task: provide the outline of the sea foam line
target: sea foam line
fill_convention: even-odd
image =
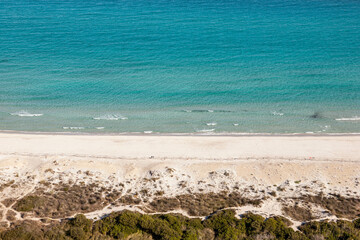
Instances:
[[[214,129],[204,129],[200,130],[196,130],[196,132],[201,133],[208,133],[213,132],[216,130]]]
[[[285,114],[280,112],[274,111],[273,110],[272,115],[277,116],[282,116]]]
[[[111,120],[109,121],[114,120],[127,120],[128,118],[121,115],[113,114],[107,114],[109,115],[104,115],[99,117],[95,117],[92,119],[97,120]]]
[[[70,130],[68,129],[73,130],[82,130],[86,128],[84,127],[63,127],[64,130]]]
[[[40,113],[32,114],[34,113],[30,113],[26,111],[23,110],[18,112],[12,113],[9,114],[13,116],[28,117],[37,117],[42,116],[44,115]]]
[[[182,110],[182,112],[191,113],[228,113],[233,111],[225,110],[220,110],[204,109],[195,109],[191,110],[185,109],[187,110]]]
[[[360,117],[356,116],[355,117],[347,118],[338,118],[335,120],[340,121],[360,121]]]

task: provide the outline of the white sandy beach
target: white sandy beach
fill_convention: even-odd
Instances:
[[[136,196],[145,189],[150,196],[158,191],[164,192],[164,196],[173,196],[190,192],[212,192],[242,190],[249,196],[254,196],[261,192],[275,191],[280,185],[284,190],[277,193],[279,197],[294,197],[306,194],[331,193],[359,197],[360,193],[359,181],[360,177],[360,136],[213,136],[170,136],[78,135],[0,133],[0,179],[2,184],[15,180],[18,187],[14,189],[6,189],[0,193],[0,200],[11,198],[20,199],[33,191],[40,182],[45,181],[54,183],[68,181],[76,183],[83,182],[88,183],[97,182],[108,188],[125,182],[124,192]],[[259,209],[246,206],[237,211],[252,211],[264,215],[281,214],[281,204],[273,198],[268,200]],[[98,217],[115,209],[109,206],[101,210],[87,213],[88,217]],[[332,217],[323,215],[323,209],[319,209],[316,213],[319,218]],[[143,181],[150,178],[157,179],[153,182]],[[3,206],[5,213],[10,208]],[[256,190],[247,192],[249,187]],[[178,187],[186,183],[187,187]],[[93,174],[83,174],[89,171]]]
[[[141,177],[149,171],[169,167],[188,173],[194,178],[204,178],[212,171],[229,169],[235,171],[238,179],[253,179],[264,184],[278,184],[288,180],[321,180],[341,186],[351,186],[355,187],[353,179],[360,177],[360,136],[244,136],[240,137],[228,136],[117,136],[81,135],[30,134],[0,133],[0,167],[20,167],[19,162],[26,162],[27,168],[18,170],[28,171],[28,167],[51,167],[54,161],[66,163],[63,168],[70,169],[84,169],[92,171],[102,171],[108,174],[115,174],[122,178],[133,177],[137,178]]]
[[[326,160],[360,161],[360,136],[246,136],[132,136],[116,135],[112,136],[96,135],[67,135],[45,134],[32,134],[0,133],[0,154],[5,155],[9,154],[20,155],[45,155],[52,156],[56,155],[67,156],[81,156],[113,158],[138,158],[143,159],[154,155],[154,158],[179,159],[187,158],[198,159],[244,159],[248,158],[265,159],[271,159]]]

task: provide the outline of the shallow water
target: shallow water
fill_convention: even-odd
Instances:
[[[125,1],[74,1],[18,1],[6,0],[0,2],[0,129],[36,131],[137,132],[191,133],[195,132],[220,133],[238,132],[253,133],[334,133],[360,132],[360,1],[311,1],[307,0],[231,1],[206,0],[202,1]]]

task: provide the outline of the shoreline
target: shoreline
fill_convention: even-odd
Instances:
[[[221,136],[195,135],[189,136],[159,135],[98,135],[76,134],[36,134],[12,132],[8,133],[0,132],[0,155],[9,154],[50,155],[54,156],[59,155],[75,156],[140,159],[154,158],[171,159],[237,159],[241,158],[266,159],[284,159],[351,160],[360,161],[360,135],[333,136],[329,135],[319,136],[306,136],[298,135],[282,136],[262,135],[244,136]]]
[[[248,133],[244,132],[222,133],[203,133],[199,132],[187,133],[166,133],[154,132],[150,133],[136,132],[105,132],[101,133],[89,132],[53,132],[31,131],[5,130],[0,130],[0,134],[15,134],[38,135],[59,135],[82,136],[160,136],[158,137],[165,136],[174,137],[178,136],[185,137],[224,137],[293,137],[321,137],[334,136],[332,137],[360,136],[360,132],[348,133]]]

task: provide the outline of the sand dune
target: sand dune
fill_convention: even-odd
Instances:
[[[179,136],[121,136],[73,135],[0,133],[0,196],[2,216],[1,224],[7,226],[12,222],[5,217],[11,212],[15,220],[37,219],[48,214],[57,218],[68,217],[78,212],[82,212],[94,218],[116,210],[133,209],[144,212],[175,211],[191,215],[205,215],[216,209],[216,203],[191,212],[183,205],[168,206],[164,209],[150,203],[161,196],[167,201],[185,201],[186,205],[192,195],[197,198],[210,198],[205,194],[220,194],[220,198],[226,198],[223,192],[241,194],[242,202],[261,201],[260,206],[248,205],[235,205],[238,212],[251,211],[267,216],[272,214],[283,215],[298,223],[304,218],[284,211],[284,206],[292,206],[296,201],[316,218],[353,217],[353,210],[342,213],[327,211],[316,199],[308,200],[307,195],[331,197],[335,194],[347,197],[355,209],[359,207],[356,199],[360,199],[360,136]],[[54,196],[48,194],[53,192],[65,199],[80,197],[79,202],[59,212],[54,208],[40,208],[34,213],[20,214],[17,201],[34,194],[44,196],[45,201],[54,202]],[[98,192],[98,200],[85,206],[80,204],[84,198],[91,198],[91,192]],[[336,198],[333,203],[348,201]],[[233,207],[234,200],[229,201],[229,207]],[[70,195],[81,190],[82,194]]]

